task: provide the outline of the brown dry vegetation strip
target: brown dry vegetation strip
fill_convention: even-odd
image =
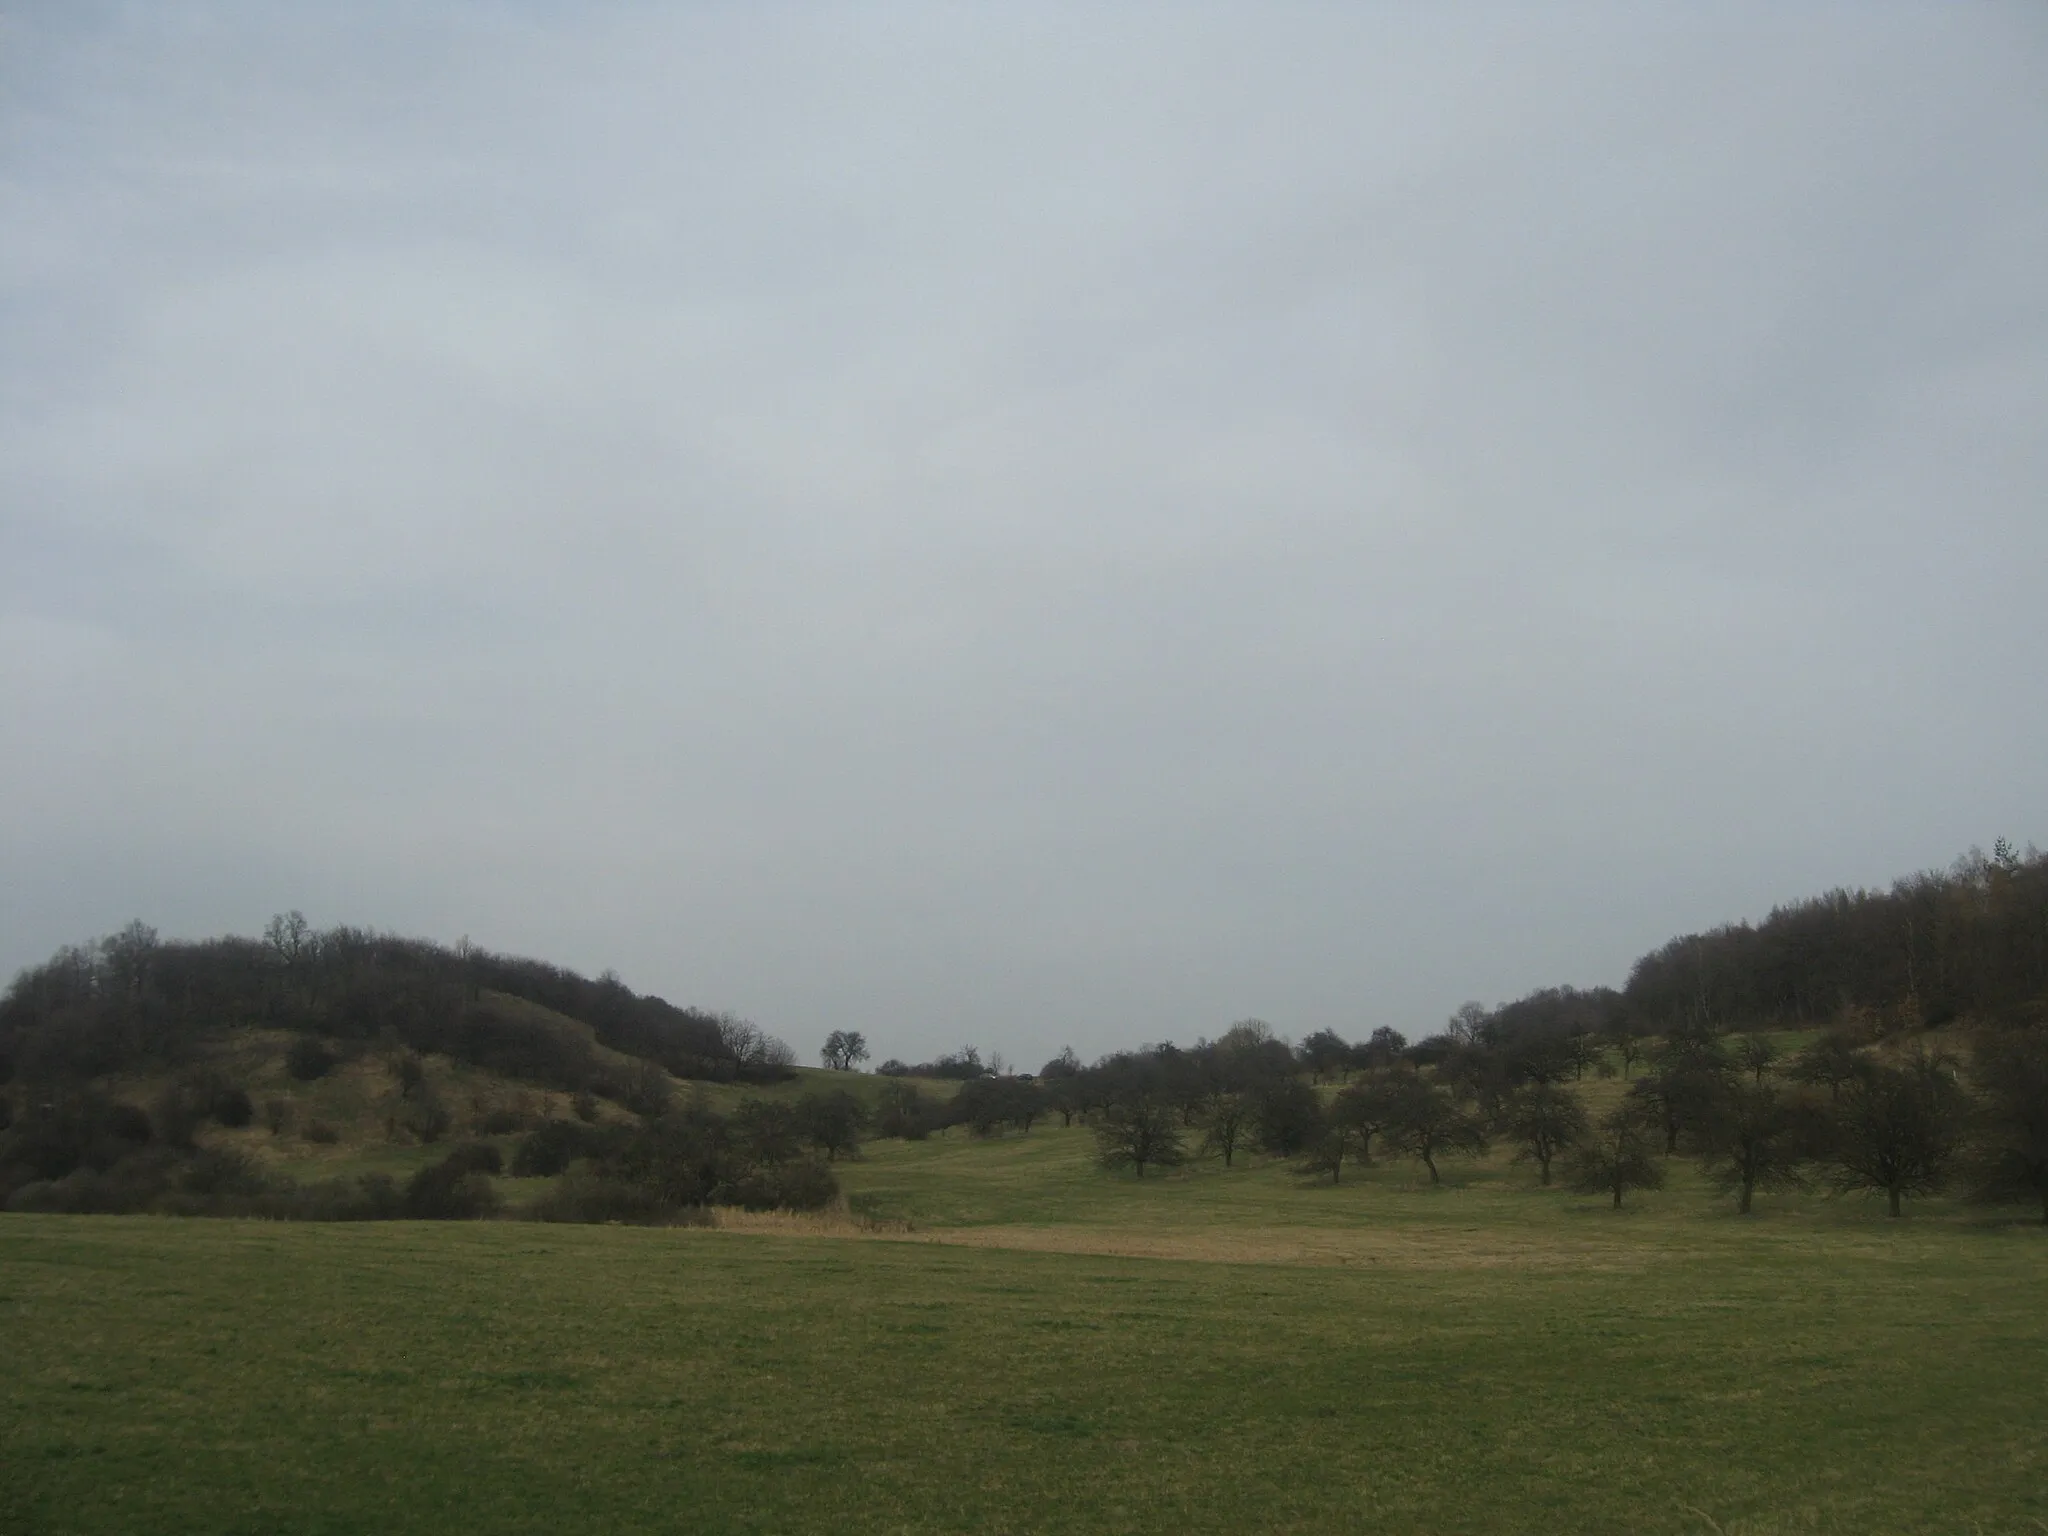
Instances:
[[[1258,1227],[1221,1231],[1132,1231],[1080,1226],[1010,1226],[955,1230],[931,1235],[932,1240],[950,1244],[1018,1250],[1223,1263],[1320,1265],[1324,1266],[1385,1265],[1407,1269],[1478,1269],[1508,1266],[1545,1270],[1640,1269],[1658,1256],[1641,1250],[1560,1240],[1531,1240],[1464,1231]]]

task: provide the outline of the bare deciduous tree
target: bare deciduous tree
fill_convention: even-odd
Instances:
[[[1171,1105],[1153,1099],[1139,1098],[1105,1106],[1095,1120],[1099,1159],[1104,1168],[1114,1171],[1130,1166],[1141,1179],[1147,1167],[1176,1167],[1185,1160],[1179,1117]]]
[[[1947,1183],[1962,1145],[1964,1106],[1955,1080],[1943,1060],[1922,1055],[1901,1069],[1868,1062],[1841,1090],[1835,1113],[1829,1163],[1838,1189],[1885,1194],[1891,1217],[1900,1217],[1906,1196],[1939,1192]]]
[[[1538,1084],[1517,1092],[1506,1105],[1505,1125],[1508,1136],[1517,1146],[1515,1162],[1533,1161],[1538,1165],[1540,1183],[1547,1187],[1551,1182],[1552,1160],[1584,1138],[1590,1128],[1586,1111],[1576,1094],[1560,1085]]]
[[[1659,1189],[1664,1183],[1664,1169],[1653,1149],[1652,1134],[1638,1105],[1625,1104],[1603,1117],[1596,1129],[1566,1155],[1565,1170],[1570,1189],[1583,1194],[1611,1194],[1614,1209],[1621,1208],[1626,1191]]]
[[[858,1062],[868,1059],[869,1050],[862,1034],[856,1031],[834,1030],[827,1036],[820,1054],[828,1070],[850,1071]]]

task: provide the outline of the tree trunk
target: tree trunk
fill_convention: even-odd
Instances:
[[[1432,1185],[1440,1183],[1440,1176],[1437,1167],[1429,1153],[1425,1152],[1422,1156],[1430,1175]]]
[[[1889,1215],[1893,1218],[1898,1218],[1902,1215],[1901,1202],[1901,1193],[1898,1187],[1894,1186],[1888,1190],[1889,1206]]]
[[[1745,1179],[1741,1187],[1738,1208],[1739,1214],[1751,1214],[1753,1182]]]
[[[1551,1159],[1546,1156],[1539,1159],[1540,1177],[1540,1184],[1545,1187],[1549,1186],[1551,1181]]]
[[[1612,1208],[1618,1210],[1622,1207],[1623,1189],[1622,1183],[1618,1179],[1613,1188]]]

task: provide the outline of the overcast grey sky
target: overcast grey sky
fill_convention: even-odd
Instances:
[[[534,954],[758,1020],[808,1054],[836,1026],[909,1058],[974,1041],[1020,1060],[1214,1032],[1252,1013],[1287,1031],[1431,1030],[1461,1000],[1620,980],[1644,948],[1835,884],[1883,882],[2002,835],[2048,842],[2048,6],[1992,5],[885,7],[0,4],[0,972],[139,916],[177,937],[256,929],[277,909]]]

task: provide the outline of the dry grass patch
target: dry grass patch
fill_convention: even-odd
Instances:
[[[1512,1267],[1546,1271],[1635,1270],[1672,1255],[1642,1248],[1574,1240],[1565,1234],[1540,1236],[1408,1227],[1336,1230],[1326,1227],[1268,1227],[1135,1230],[1076,1225],[977,1227],[919,1234],[929,1241],[969,1247],[1216,1263],[1386,1267],[1413,1270],[1456,1270]]]

